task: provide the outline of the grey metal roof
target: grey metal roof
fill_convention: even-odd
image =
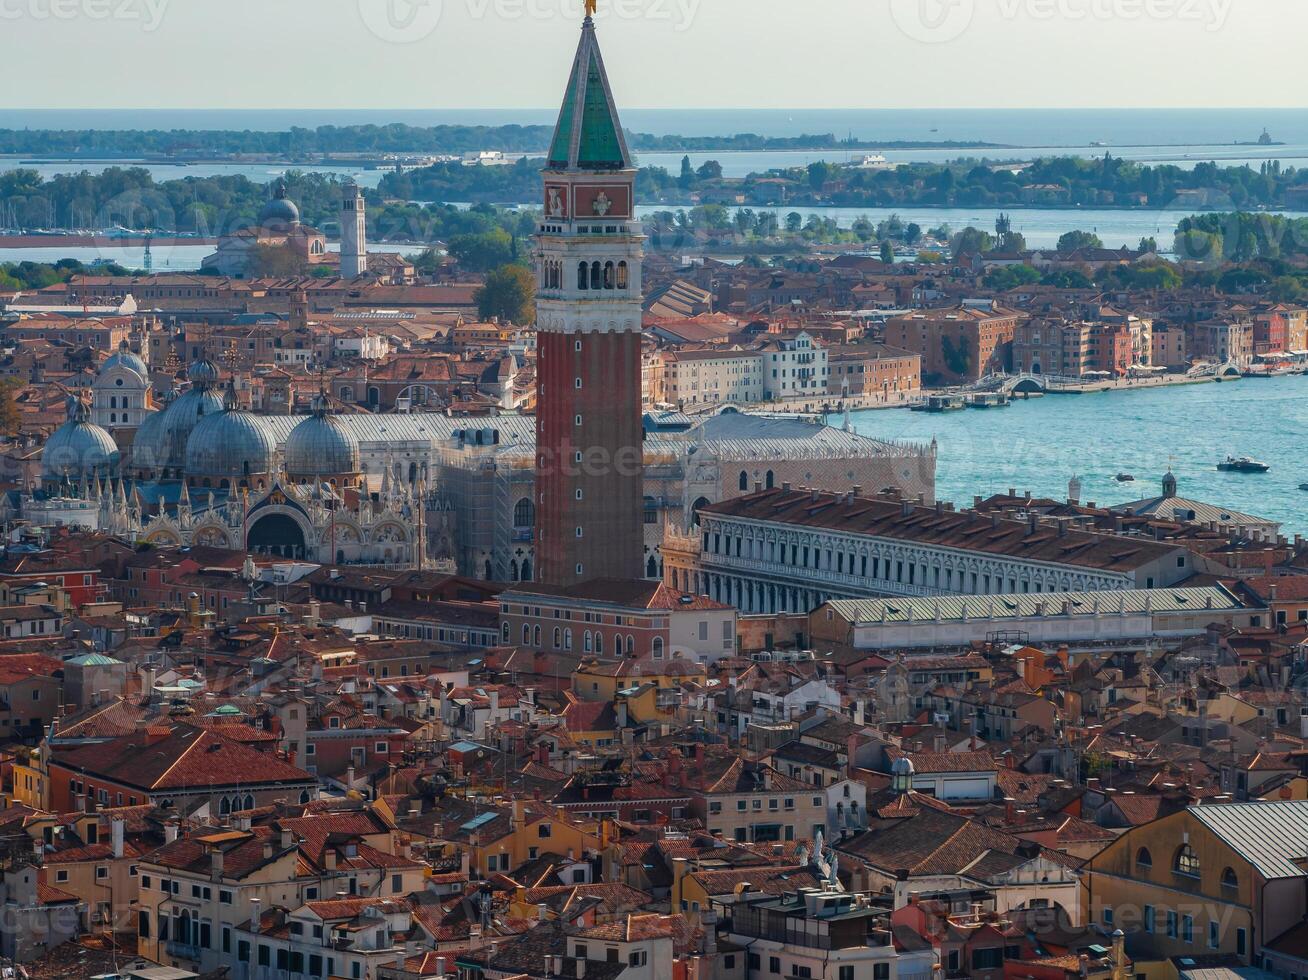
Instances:
[[[1256,526],[1277,524],[1275,521],[1188,498],[1160,496],[1113,506],[1111,510],[1136,516],[1155,517],[1170,521],[1177,520],[1187,523],[1207,524],[1216,523],[1223,526],[1240,525]]]
[[[1187,812],[1210,828],[1219,838],[1252,864],[1265,879],[1303,877],[1306,871],[1297,864],[1308,856],[1308,801],[1278,801],[1267,802],[1190,807]]]
[[[837,458],[892,456],[917,456],[930,451],[929,444],[902,443],[873,439],[854,432],[794,417],[762,416],[735,411],[726,411],[705,418],[679,439],[710,444],[718,457],[737,459],[786,457],[800,452],[807,456],[829,456]]]
[[[852,623],[893,623],[1003,619],[1015,620],[1063,615],[1166,613],[1209,609],[1218,611],[1243,608],[1238,599],[1223,586],[1196,588],[1055,593],[1027,593],[1012,595],[946,595],[934,598],[904,598],[832,600],[827,604],[843,618]]]

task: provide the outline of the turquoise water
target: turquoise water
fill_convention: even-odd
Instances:
[[[939,498],[970,506],[974,497],[1015,490],[1064,499],[1072,476],[1082,478],[1082,499],[1104,506],[1158,495],[1162,476],[1170,464],[1178,478],[1180,495],[1281,522],[1288,533],[1308,532],[1308,493],[1297,488],[1308,480],[1308,464],[1303,451],[1303,435],[1308,424],[1308,376],[1081,395],[1050,396],[1017,403],[1008,409],[929,414],[897,410],[860,412],[852,416],[853,427],[862,434],[884,438],[939,441],[937,491]],[[1225,474],[1216,470],[1216,463],[1228,454],[1254,456],[1272,465],[1266,475]],[[1135,475],[1137,483],[1119,484],[1113,479],[1121,471]]]

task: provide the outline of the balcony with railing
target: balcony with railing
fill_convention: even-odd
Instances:
[[[165,945],[165,951],[171,957],[196,962],[200,961],[201,951],[199,946],[186,942],[175,940],[168,940]]]

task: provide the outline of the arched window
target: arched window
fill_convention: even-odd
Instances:
[[[601,290],[603,287],[603,270],[600,261],[596,261],[591,264],[590,288],[593,290]]]
[[[1172,869],[1177,873],[1193,877],[1200,877],[1201,867],[1198,856],[1189,844],[1184,844],[1176,853]]]
[[[541,627],[538,625],[533,628],[533,645],[538,648],[541,646]]]
[[[555,627],[553,631],[553,646],[556,650],[561,648],[561,643],[562,637],[561,628]]]
[[[522,628],[522,645],[530,645],[530,627],[528,624],[524,624]]]
[[[634,636],[628,635],[626,639],[626,652],[627,656],[634,656],[635,650]]]
[[[619,261],[617,268],[617,288],[620,290],[625,290],[629,288],[629,271],[627,262]]]
[[[767,489],[773,489],[775,485],[775,478],[774,471],[768,470],[766,474],[766,480],[765,484]]]
[[[223,796],[219,802],[219,813],[224,816],[230,814],[232,809],[230,798]]]
[[[695,525],[699,523],[699,517],[701,509],[710,505],[710,501],[704,497],[699,497],[694,503],[692,507],[692,521]]]
[[[573,633],[570,628],[566,628],[563,635],[564,649],[566,651],[571,651],[573,648]]]
[[[510,641],[510,629],[509,625],[506,621],[502,627],[502,641],[506,646]]]
[[[519,567],[516,559],[512,559],[510,563],[510,577],[512,581],[519,581]]]
[[[255,802],[253,797],[251,794],[247,794],[244,800],[243,807],[245,811],[253,810],[255,806]]]
[[[340,400],[343,402],[352,402],[354,398],[353,391],[351,386],[342,386],[340,390]]]
[[[1141,847],[1137,853],[1136,858],[1136,864],[1138,869],[1146,870],[1152,868],[1152,859],[1150,851],[1146,848]]]
[[[1230,867],[1227,867],[1222,871],[1221,884],[1223,888],[1234,890],[1238,888],[1238,879],[1234,869]]]
[[[603,282],[605,290],[611,290],[615,288],[615,267],[613,262],[611,260],[604,265],[603,278]]]
[[[583,651],[588,653],[592,651],[593,644],[591,631],[585,630],[583,636]]]
[[[588,289],[589,270],[587,262],[580,262],[578,268],[577,289],[583,291]]]
[[[653,579],[657,577],[657,563],[655,558],[652,554],[647,561],[646,576],[649,579]]]
[[[534,504],[530,498],[524,497],[516,503],[514,511],[514,526],[517,528],[528,528],[534,526]]]
[[[747,472],[742,470],[739,476],[738,484],[739,490],[743,492],[748,490],[749,487],[748,476]]]
[[[524,559],[521,566],[521,581],[528,582],[532,580],[532,576],[531,563],[529,559]]]
[[[596,630],[595,637],[595,652],[599,654],[603,654],[604,650],[603,634]]]
[[[664,642],[662,637],[656,636],[652,642],[652,651],[653,659],[662,659],[664,655]]]
[[[310,802],[310,793],[306,790],[300,794],[300,804],[306,804]]]

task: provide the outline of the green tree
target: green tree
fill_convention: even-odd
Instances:
[[[1093,249],[1103,248],[1103,242],[1096,233],[1074,230],[1066,233],[1059,238],[1056,248],[1059,253],[1066,253],[1089,247]]]
[[[449,254],[455,258],[464,270],[474,272],[485,272],[510,263],[513,259],[513,240],[511,235],[503,229],[496,228],[488,231],[451,236],[448,246]]]
[[[415,271],[423,275],[433,275],[438,271],[446,257],[432,247],[423,250],[421,254],[413,260]]]
[[[1027,245],[1024,235],[1010,229],[1005,232],[1000,238],[997,247],[999,251],[1010,254],[1018,253],[1026,251]]]
[[[483,321],[497,318],[502,322],[524,325],[532,322],[534,318],[535,279],[531,272],[522,265],[506,264],[488,273],[484,284],[475,294],[479,315]]]
[[[1223,239],[1219,234],[1194,229],[1177,231],[1174,242],[1174,251],[1178,258],[1184,261],[1197,262],[1212,265],[1219,264],[1223,258]]]
[[[21,412],[16,403],[15,396],[22,386],[20,380],[13,378],[0,379],[0,435],[7,437],[13,437],[19,432],[22,422]]]
[[[798,212],[791,211],[786,215],[786,230],[792,234],[800,232],[803,228],[804,222],[803,216]]]
[[[1041,280],[1043,284],[1062,289],[1085,289],[1093,285],[1091,278],[1084,272],[1079,269],[1059,269],[1045,273]]]
[[[1158,244],[1155,237],[1151,236],[1147,237],[1141,237],[1137,250],[1145,253],[1158,251]]]
[[[994,240],[988,232],[969,226],[961,231],[951,239],[951,250],[954,256],[977,254],[991,251],[994,246]]]
[[[824,161],[816,161],[808,165],[807,172],[810,186],[815,190],[819,191],[837,175],[839,169],[831,164]]]
[[[880,245],[880,261],[888,265],[893,264],[895,258],[893,245],[888,241],[883,241]]]
[[[695,175],[692,166],[690,156],[687,155],[682,158],[679,180],[679,185],[684,189],[690,188],[695,183]]]
[[[714,160],[709,160],[699,167],[697,171],[697,176],[701,181],[718,180],[722,178],[723,174],[723,169],[720,163]]]
[[[1299,279],[1293,276],[1280,276],[1273,280],[1270,289],[1272,297],[1279,302],[1295,302],[1300,301],[1305,292],[1303,284]]]
[[[1001,291],[1035,283],[1041,281],[1041,274],[1032,266],[1024,264],[997,267],[988,271],[984,280],[985,284],[988,288]]]

